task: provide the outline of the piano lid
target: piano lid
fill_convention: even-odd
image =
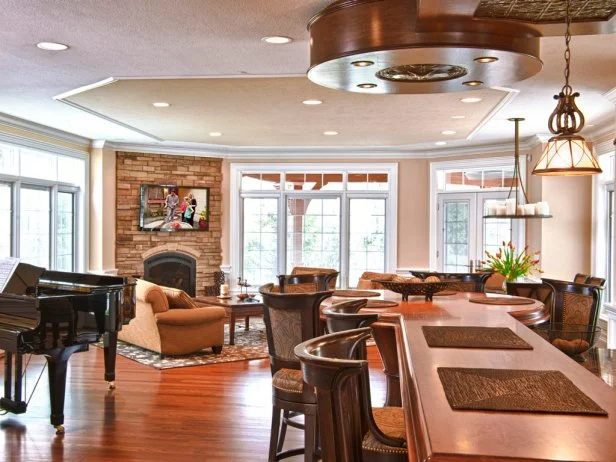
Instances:
[[[20,295],[24,295],[33,290],[37,285],[39,278],[46,270],[43,268],[21,262],[16,258],[5,258],[0,260],[0,292]]]

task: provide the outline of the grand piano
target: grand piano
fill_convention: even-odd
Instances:
[[[22,398],[23,354],[42,354],[47,358],[51,411],[50,419],[58,434],[64,432],[64,403],[68,360],[73,353],[88,351],[90,343],[98,342],[102,338],[104,347],[105,379],[111,388],[115,388],[115,368],[118,331],[135,316],[135,284],[122,277],[52,271],[19,262],[15,259],[0,259],[0,350],[5,350],[4,396],[0,400],[0,409],[17,414],[26,412],[27,402]]]

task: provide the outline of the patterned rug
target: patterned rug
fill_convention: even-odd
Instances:
[[[159,354],[122,341],[118,341],[118,354],[132,360],[161,370],[174,368],[205,365],[265,358],[269,357],[264,324],[262,320],[251,318],[249,332],[244,331],[244,322],[236,322],[235,339],[235,345],[228,345],[229,337],[229,325],[225,323],[225,342],[221,354],[214,354],[210,348],[190,355],[176,356],[166,356],[162,358]],[[94,344],[102,348],[102,343]]]

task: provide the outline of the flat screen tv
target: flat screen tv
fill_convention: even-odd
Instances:
[[[209,231],[209,188],[192,187],[169,184],[161,185],[141,184],[140,223],[139,230],[144,231]]]

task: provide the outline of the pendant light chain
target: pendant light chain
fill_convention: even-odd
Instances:
[[[570,31],[571,19],[571,0],[566,0],[566,29],[565,38],[566,48],[564,53],[565,63],[565,69],[564,73],[565,79],[565,84],[562,90],[565,95],[570,96],[573,92],[573,90],[569,83],[571,53],[570,49],[571,35]]]

